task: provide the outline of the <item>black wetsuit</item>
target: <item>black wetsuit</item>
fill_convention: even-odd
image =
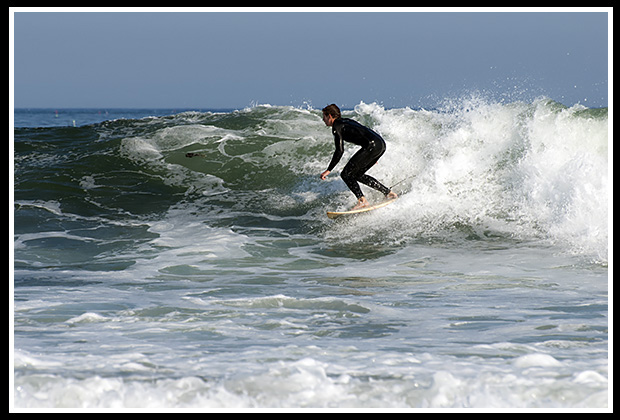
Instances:
[[[370,129],[353,120],[346,118],[338,118],[333,122],[332,129],[336,149],[327,170],[331,172],[341,158],[344,152],[344,141],[350,142],[362,147],[357,151],[345,166],[341,173],[341,177],[349,188],[359,200],[363,196],[358,181],[387,195],[390,191],[389,189],[372,177],[365,174],[378,160],[384,154],[386,147],[385,142],[382,137]]]

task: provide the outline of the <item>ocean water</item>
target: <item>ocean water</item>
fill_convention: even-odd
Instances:
[[[608,110],[562,105],[544,98],[529,102],[501,103],[470,97],[444,103],[439,109],[386,109],[379,105],[361,103],[344,114],[372,127],[387,140],[387,152],[370,173],[402,195],[396,203],[366,215],[331,221],[325,210],[350,207],[356,201],[337,174],[354,150],[351,146],[328,181],[318,179],[334,152],[331,130],[322,123],[320,109],[262,105],[234,111],[124,110],[15,110],[12,253],[13,373],[10,392],[17,408],[384,408],[609,408],[608,276],[609,272]],[[371,202],[381,198],[366,189]]]

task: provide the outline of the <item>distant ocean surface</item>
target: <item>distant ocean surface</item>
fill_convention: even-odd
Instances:
[[[323,125],[320,109],[259,105],[240,110],[18,109],[14,111],[13,294],[14,406],[20,408],[414,408],[608,408],[608,232],[608,110],[568,107],[544,98],[529,102],[499,103],[473,97],[447,102],[439,109],[387,108],[363,102],[343,114],[371,127],[385,138],[388,150],[370,173],[402,195],[395,204],[346,220],[328,220],[325,211],[353,206],[355,200],[337,174],[355,150],[352,144],[328,181],[318,179],[334,152],[331,130]],[[382,199],[367,190],[370,202]]]

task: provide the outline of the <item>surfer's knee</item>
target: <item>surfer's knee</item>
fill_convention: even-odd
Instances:
[[[349,180],[351,181],[356,180],[358,180],[358,174],[359,170],[355,165],[347,164],[342,170],[340,175],[342,179],[346,182]]]

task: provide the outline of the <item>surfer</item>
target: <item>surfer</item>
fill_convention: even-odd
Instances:
[[[370,129],[353,120],[341,117],[341,112],[337,105],[332,104],[323,108],[323,120],[326,126],[332,127],[335,145],[335,151],[327,170],[321,173],[320,178],[324,181],[340,160],[344,152],[344,141],[351,142],[361,147],[346,164],[341,173],[341,178],[356,197],[358,201],[353,210],[367,207],[369,203],[363,194],[358,183],[359,182],[383,193],[389,199],[396,199],[397,195],[374,178],[365,174],[378,160],[385,153],[386,145],[382,137]]]

